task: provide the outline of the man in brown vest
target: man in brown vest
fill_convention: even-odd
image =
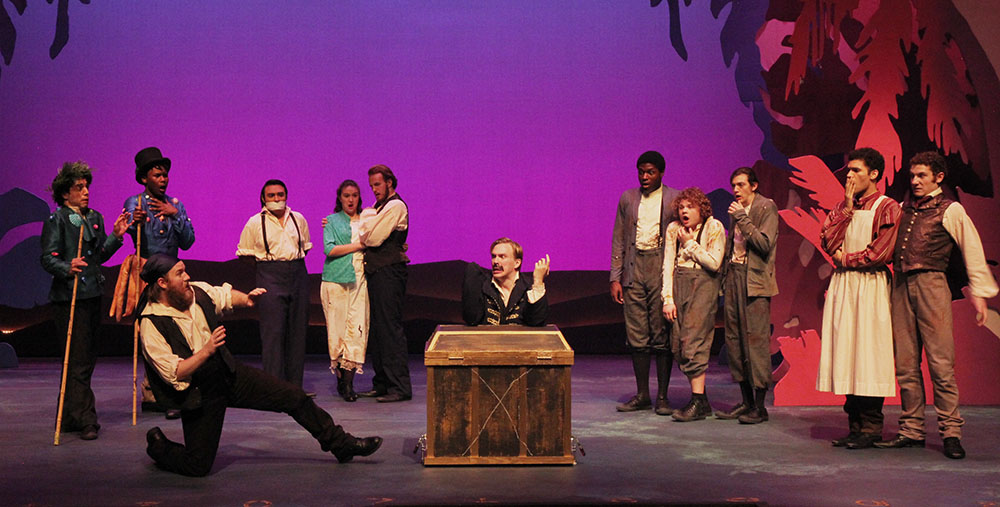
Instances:
[[[926,352],[929,371],[933,382],[934,402],[946,458],[963,459],[966,454],[960,443],[963,420],[958,409],[958,390],[954,375],[954,341],[952,331],[951,293],[946,275],[954,247],[959,247],[969,281],[970,302],[977,313],[976,324],[982,326],[986,320],[986,299],[997,295],[998,287],[987,265],[978,232],[962,205],[944,196],[940,185],[948,173],[944,158],[935,151],[916,154],[910,161],[911,198],[905,203],[894,254],[894,277],[891,302],[896,376],[900,388],[901,410],[899,434],[892,440],[875,444],[882,448],[925,447],[924,415],[925,402],[920,353]]]

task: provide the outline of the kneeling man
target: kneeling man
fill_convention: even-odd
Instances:
[[[230,285],[212,286],[202,282],[190,283],[184,263],[169,255],[155,254],[149,258],[140,277],[149,284],[139,304],[140,329],[147,374],[157,400],[169,408],[180,409],[185,442],[181,444],[168,440],[158,426],[147,432],[147,453],[162,469],[188,476],[203,476],[208,474],[215,459],[227,407],[244,408],[286,413],[313,435],[324,452],[331,451],[341,463],[374,453],[382,443],[381,437],[356,438],[347,433],[298,386],[238,362],[225,346],[226,329],[217,322],[221,313],[234,307],[250,307],[266,290],[258,288],[247,294],[232,289]]]
[[[549,271],[549,256],[536,261],[531,279],[519,271],[523,256],[522,246],[510,239],[503,236],[491,244],[491,272],[473,263],[468,263],[464,278],[462,300],[464,321],[468,325],[510,325],[545,326],[548,312],[548,304],[545,292],[544,280]]]

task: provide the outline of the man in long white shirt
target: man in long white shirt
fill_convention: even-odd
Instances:
[[[901,410],[899,434],[891,441],[874,444],[881,448],[925,447],[924,417],[925,399],[921,364],[921,352],[926,353],[929,371],[933,382],[934,402],[946,458],[963,459],[966,454],[960,443],[963,420],[958,407],[958,389],[954,374],[955,360],[951,305],[952,295],[946,275],[954,247],[959,247],[966,268],[971,304],[977,313],[976,322],[981,327],[986,321],[986,299],[996,296],[999,289],[986,263],[984,251],[977,230],[961,204],[945,197],[940,186],[947,172],[944,158],[935,151],[916,154],[910,161],[911,199],[905,203],[894,253],[894,277],[891,300],[896,380],[900,386]]]
[[[307,222],[303,216],[287,207],[287,187],[281,180],[271,179],[264,184],[260,198],[263,209],[249,218],[242,231],[236,252],[236,256],[255,259],[256,285],[268,291],[258,300],[260,335],[262,346],[263,371],[302,387],[309,301],[308,273],[303,258],[312,247]]]
[[[218,323],[218,315],[235,307],[253,307],[266,292],[258,287],[247,294],[232,289],[230,285],[213,286],[200,282],[191,283],[183,262],[167,254],[153,254],[144,266],[141,277],[149,284],[139,304],[140,328],[147,375],[158,401],[167,407],[180,410],[185,444],[169,441],[158,426],[147,432],[147,454],[163,469],[187,476],[203,476],[208,474],[215,459],[227,407],[242,408],[285,413],[291,416],[317,440],[324,452],[332,452],[340,462],[350,461],[354,456],[366,456],[375,452],[383,442],[380,437],[356,438],[345,432],[298,387],[236,360],[225,346],[226,329]]]
[[[408,367],[407,341],[402,324],[402,310],[408,274],[406,265],[409,261],[407,255],[408,207],[396,192],[397,180],[391,169],[383,165],[377,165],[369,169],[369,183],[377,201],[373,210],[369,209],[362,213],[361,241],[366,247],[364,254],[365,272],[368,286],[370,310],[369,353],[374,371],[372,390],[358,393],[361,397],[376,397],[378,402],[397,402],[411,399],[412,391]]]

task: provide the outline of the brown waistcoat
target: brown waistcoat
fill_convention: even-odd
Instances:
[[[903,273],[913,271],[947,271],[954,241],[943,225],[944,212],[953,201],[940,194],[930,199],[904,203],[894,255],[894,269]]]

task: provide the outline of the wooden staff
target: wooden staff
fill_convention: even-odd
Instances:
[[[75,307],[77,290],[79,279],[79,273],[74,274],[74,282],[73,286],[65,350],[58,403],[57,415],[54,440],[54,445],[58,446],[60,442],[60,434],[63,411],[69,357],[70,353],[71,339],[74,322]],[[77,254],[75,258],[79,258],[82,253],[82,244],[85,220],[80,226]]]
[[[138,348],[139,326],[138,314],[136,314],[134,319],[133,348],[133,363],[132,386],[133,395],[132,400],[132,426],[137,425],[137,400],[138,396],[137,365]],[[139,268],[141,261],[141,240],[144,228],[144,224],[136,224],[136,256],[133,268],[135,274],[134,278],[130,276],[132,282],[139,283]],[[137,209],[141,209],[143,202],[143,197],[140,193]]]

